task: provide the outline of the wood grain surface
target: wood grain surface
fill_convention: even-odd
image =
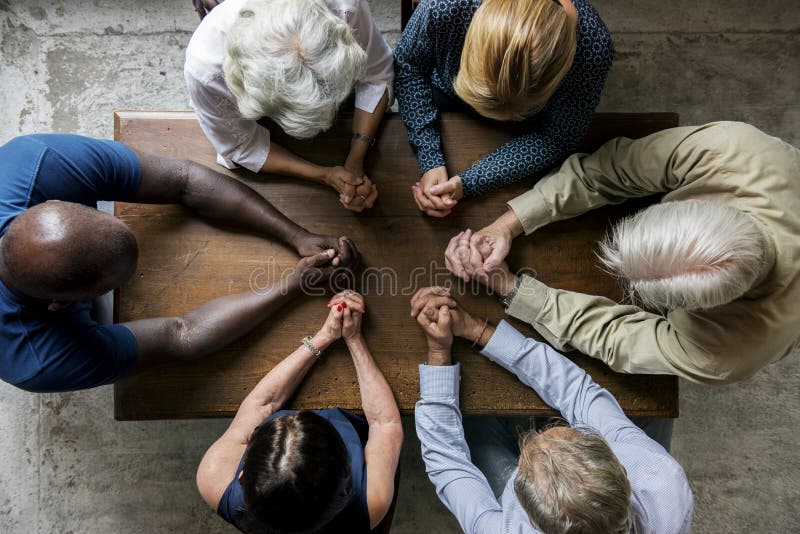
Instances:
[[[114,138],[137,150],[170,157],[187,158],[239,178],[265,196],[285,214],[313,232],[350,236],[362,252],[362,269],[355,274],[356,288],[365,294],[368,310],[364,325],[367,342],[391,386],[402,412],[411,414],[418,397],[418,366],[427,353],[424,336],[409,313],[409,300],[417,286],[453,283],[453,293],[468,311],[498,321],[504,317],[502,304],[480,287],[460,284],[444,268],[443,252],[449,239],[464,228],[480,229],[506,210],[505,202],[531,187],[536,177],[480,199],[465,200],[443,221],[421,215],[413,201],[409,187],[417,178],[417,162],[407,142],[406,131],[398,115],[389,114],[367,161],[367,173],[379,187],[380,198],[370,211],[358,215],[342,208],[333,190],[297,180],[222,169],[215,164],[215,153],[191,112],[116,112]],[[115,321],[122,322],[150,317],[179,315],[214,297],[259,288],[280,277],[298,261],[294,252],[267,236],[242,233],[235,228],[205,222],[177,206],[116,203],[116,213],[135,233],[141,250],[137,274],[115,294]],[[326,318],[329,289],[322,296],[305,295],[290,303],[250,334],[216,354],[191,364],[166,363],[115,385],[115,416],[121,420],[232,416],[255,382],[298,346],[301,338],[316,331]],[[614,220],[656,199],[629,202],[549,226],[516,241],[508,262],[514,268],[531,268],[544,283],[556,287],[621,299],[617,281],[600,270],[595,254],[597,241]],[[456,341],[453,357],[462,364],[461,406],[465,414],[552,414],[538,396],[512,375],[476,353],[466,342]],[[630,416],[678,416],[678,380],[670,376],[622,375],[583,355],[570,354],[597,382],[611,391]],[[359,411],[361,400],[353,365],[344,345],[338,341],[315,365],[291,402],[293,408],[339,407]],[[513,136],[514,132],[459,115],[444,115],[442,119],[443,142],[451,174],[456,174]],[[678,124],[677,114],[598,114],[579,149],[588,152],[616,136],[640,137]],[[311,141],[297,142],[273,128],[273,140],[320,164],[342,164],[349,144],[352,118],[343,114],[330,131]],[[527,335],[537,337],[528,325],[512,320]]]

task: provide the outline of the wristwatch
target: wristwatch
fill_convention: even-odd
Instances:
[[[516,295],[521,284],[522,279],[518,276],[515,276],[515,282],[514,287],[511,292],[509,292],[507,296],[501,297],[501,301],[505,308],[509,308]]]

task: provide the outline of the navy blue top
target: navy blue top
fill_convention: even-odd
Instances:
[[[342,409],[313,410],[314,412],[329,421],[340,435],[350,456],[352,489],[356,493],[349,505],[319,532],[334,534],[346,532],[351,534],[370,533],[370,522],[368,513],[366,485],[367,481],[366,466],[364,459],[364,448],[368,435],[368,426],[365,419]],[[217,510],[218,515],[241,530],[240,523],[245,511],[243,492],[239,479],[243,469],[244,456],[243,455],[234,477],[221,497]],[[280,410],[263,421],[262,425],[274,418],[294,413],[294,410]]]
[[[89,388],[114,382],[128,374],[134,367],[138,354],[136,341],[129,329],[119,325],[102,325],[91,319],[91,302],[76,302],[57,312],[46,311],[46,303],[32,303],[15,295],[0,281],[0,378],[23,389],[38,392],[66,391]],[[98,200],[128,200],[138,189],[141,182],[141,168],[137,157],[130,149],[119,143],[66,134],[43,134],[18,137],[0,147],[0,238],[4,235],[15,217],[29,208],[49,200],[67,201],[95,207]]]
[[[578,16],[576,54],[571,68],[543,109],[531,120],[520,124],[526,133],[504,144],[460,174],[465,196],[481,195],[553,167],[571,154],[589,127],[614,58],[614,52],[610,34],[598,14],[587,0],[573,0]],[[434,88],[455,99],[453,80],[458,73],[467,29],[482,0],[423,0],[414,12],[395,49],[395,89],[402,118],[408,129],[409,142],[417,155],[420,174],[445,164],[438,123],[439,113],[432,94]]]

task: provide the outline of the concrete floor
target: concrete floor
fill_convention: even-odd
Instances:
[[[117,423],[113,420],[111,387],[71,394],[31,395],[0,383],[0,533],[221,532],[230,530],[201,502],[194,485],[194,471],[205,449],[226,427],[227,421]],[[60,131],[111,138],[113,109],[187,109],[181,72],[184,48],[197,22],[188,0],[123,2],[108,0],[0,0],[0,144],[21,133]],[[685,0],[594,1],[615,39],[617,55],[600,111],[679,111],[684,125],[722,119],[744,120],[800,146],[800,4],[795,0]],[[686,469],[696,497],[695,533],[800,533],[800,437],[800,359],[793,357],[771,367],[745,383],[718,389],[682,383],[681,416],[675,427],[673,452]],[[412,425],[407,426],[401,495],[393,533],[458,532],[457,526],[435,496],[423,470]],[[392,44],[399,34],[399,1],[372,0],[374,14]]]

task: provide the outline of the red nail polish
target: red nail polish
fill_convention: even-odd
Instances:
[[[347,306],[346,302],[343,302],[342,304],[342,308],[346,308]]]
[[[342,311],[343,308],[342,305],[338,305],[337,307],[337,311]]]

